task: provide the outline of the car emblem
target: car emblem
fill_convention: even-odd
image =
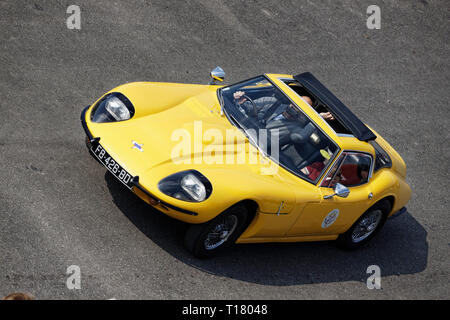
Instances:
[[[133,145],[132,149],[133,148],[135,148],[142,152],[143,152],[143,144],[140,144],[135,141],[132,141]]]

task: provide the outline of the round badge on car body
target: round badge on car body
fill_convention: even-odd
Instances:
[[[326,216],[322,223],[322,228],[327,228],[333,224],[337,219],[339,215],[339,209],[334,209]]]

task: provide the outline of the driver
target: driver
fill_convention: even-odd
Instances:
[[[274,115],[276,116],[269,118],[269,121],[276,120],[292,120],[294,116],[291,112],[289,112],[293,106],[291,103],[289,106],[290,108],[283,106],[282,113],[277,114],[275,111]],[[309,105],[312,105],[312,101],[310,97],[306,96],[301,96],[302,99],[306,101]]]
[[[236,91],[233,95],[235,102],[238,107],[239,108],[245,112],[245,114],[250,115],[252,112],[256,112],[256,116],[266,105],[268,107],[267,108],[274,104],[276,102],[276,98],[271,96],[267,96],[258,98],[259,99],[252,100],[255,104],[258,109],[258,110],[253,111],[253,106],[251,102],[245,97],[245,92],[243,91]]]
[[[268,109],[271,106],[277,101],[275,97],[271,96],[267,96],[263,97],[253,100],[258,110],[253,111],[253,106],[251,102],[247,98],[244,91],[236,91],[233,95],[236,105],[247,115],[253,114],[257,116],[260,113],[265,113]],[[291,114],[289,113],[289,109],[287,105],[281,104],[267,122],[275,120],[292,120]],[[329,121],[334,119],[333,115],[329,112],[321,112],[320,114],[322,118]],[[302,99],[311,106],[313,105],[312,99],[308,96],[301,96]],[[292,103],[288,106],[293,107]]]

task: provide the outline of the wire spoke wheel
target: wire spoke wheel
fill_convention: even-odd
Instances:
[[[380,223],[383,213],[382,211],[378,209],[371,212],[365,217],[359,221],[359,222],[355,227],[352,233],[351,238],[354,243],[358,243],[362,241],[371,235],[377,228]]]
[[[246,206],[242,204],[236,204],[223,212],[210,221],[200,224],[194,224],[189,227],[185,235],[185,247],[194,254],[197,258],[204,258],[213,256],[225,249],[232,246],[243,232],[248,220],[248,210]]]
[[[228,215],[221,220],[217,222],[217,224],[212,227],[208,233],[204,242],[204,246],[206,250],[212,250],[219,247],[228,240],[235,230],[238,224],[238,220],[237,216],[233,215]]]

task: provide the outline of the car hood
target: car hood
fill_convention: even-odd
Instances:
[[[257,150],[253,146],[249,146],[248,140],[242,132],[231,124],[225,115],[220,115],[220,105],[216,95],[217,86],[185,85],[144,83],[137,86],[126,85],[112,90],[121,92],[132,102],[136,110],[134,117],[126,121],[110,123],[90,123],[91,130],[94,136],[100,137],[100,142],[111,155],[133,175],[139,175],[156,167],[168,164],[176,164],[176,170],[203,164],[214,165],[214,158],[220,152],[228,150],[235,151],[245,148],[246,152]],[[236,136],[230,141],[226,141],[227,134]]]

